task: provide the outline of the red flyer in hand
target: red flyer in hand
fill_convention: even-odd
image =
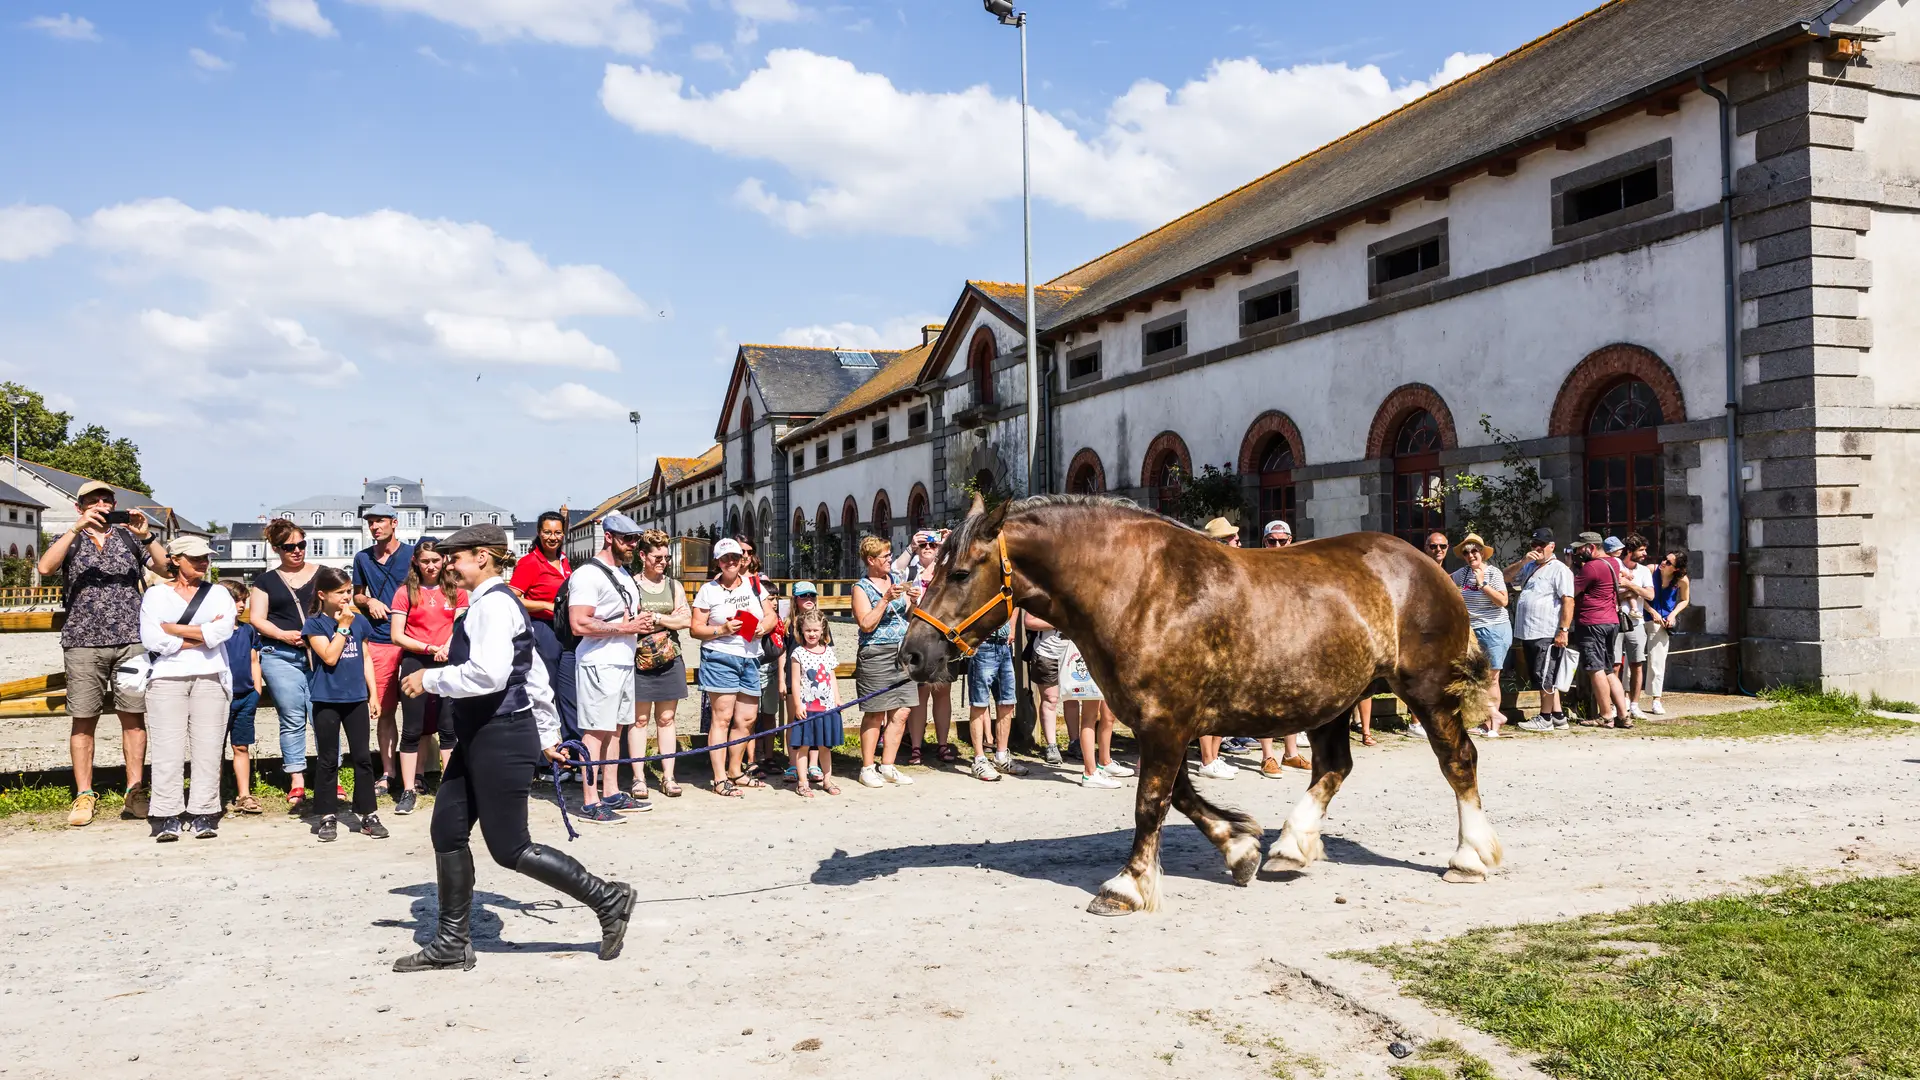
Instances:
[[[759,620],[755,615],[745,612],[738,612],[732,617],[740,623],[739,635],[750,641],[755,637]]]

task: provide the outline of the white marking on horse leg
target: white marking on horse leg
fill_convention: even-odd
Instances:
[[[1459,819],[1459,841],[1457,849],[1450,861],[1446,879],[1453,882],[1481,882],[1502,861],[1503,851],[1496,833],[1479,802],[1462,798],[1457,800]]]
[[[1151,913],[1159,911],[1161,906],[1161,866],[1156,854],[1143,874],[1136,879],[1142,901],[1142,910]]]
[[[1248,885],[1257,874],[1260,863],[1260,843],[1257,835],[1235,830],[1220,846],[1235,883],[1242,886]]]
[[[1130,870],[1125,870],[1104,882],[1088,909],[1090,913],[1111,916],[1129,914],[1134,912],[1157,910],[1159,897],[1156,865],[1153,872],[1153,879],[1149,889],[1143,889]]]
[[[1272,872],[1301,870],[1324,856],[1324,846],[1320,837],[1320,826],[1325,814],[1325,805],[1317,793],[1317,788],[1310,788],[1293,810],[1283,825],[1281,833],[1270,849],[1266,869]]]

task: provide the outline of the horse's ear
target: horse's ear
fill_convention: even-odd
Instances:
[[[982,494],[976,491],[973,497],[967,516],[970,518],[977,517],[985,513],[986,508]]]
[[[997,535],[1010,508],[1012,500],[1004,501],[990,513],[980,527],[979,533],[982,537]]]

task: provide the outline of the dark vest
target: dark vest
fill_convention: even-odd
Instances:
[[[513,658],[511,672],[504,688],[491,694],[476,697],[443,699],[444,703],[452,707],[457,722],[475,724],[496,717],[511,715],[531,710],[531,700],[526,689],[527,676],[535,656],[534,643],[526,610],[518,597],[507,589],[489,591],[504,593],[520,611],[526,624],[513,639]],[[455,667],[470,659],[470,643],[465,626],[467,617],[464,613],[455,622],[448,648],[448,664]]]

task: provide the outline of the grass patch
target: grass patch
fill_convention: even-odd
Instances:
[[[1920,956],[1920,877],[1908,876],[1797,886],[1777,892],[1652,905],[1560,923],[1475,931],[1448,941],[1397,946],[1349,955],[1392,971],[1411,994],[1539,1057],[1538,1066],[1555,1076],[1617,1080],[1813,1080],[1920,1076],[1920,981],[1912,976]]]
[[[0,819],[22,814],[66,813],[75,795],[69,786],[59,785],[28,784],[23,774],[15,786],[0,789]],[[100,813],[118,813],[123,804],[122,794],[118,792],[100,793],[97,805]]]
[[[1837,732],[1894,731],[1914,729],[1912,722],[1873,715],[1874,707],[1901,712],[1895,705],[1911,705],[1905,702],[1888,702],[1875,696],[1865,703],[1856,694],[1797,686],[1771,688],[1760,695],[1770,706],[1724,714],[1667,719],[1653,718],[1636,723],[1635,733],[1662,736],[1703,737],[1758,737],[1782,735],[1817,735]]]
[[[1458,1044],[1449,1039],[1436,1039],[1422,1045],[1417,1053],[1418,1064],[1390,1066],[1389,1071],[1397,1080],[1496,1080],[1496,1076],[1486,1061],[1470,1053]]]

